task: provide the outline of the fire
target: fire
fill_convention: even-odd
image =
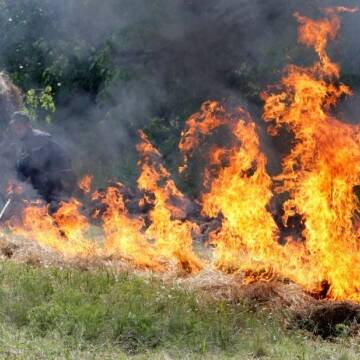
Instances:
[[[94,178],[90,175],[87,175],[83,177],[79,184],[79,188],[86,194],[89,194],[91,191],[91,187],[93,179]]]
[[[295,13],[299,26],[299,43],[314,49],[319,59],[310,68],[291,65],[286,68],[280,84],[263,93],[264,107],[263,118],[270,136],[280,136],[280,130],[286,129],[293,138],[292,149],[282,160],[282,171],[276,176],[269,175],[266,155],[262,150],[258,126],[243,108],[228,110],[216,101],[208,101],[187,122],[179,146],[185,160],[179,173],[186,171],[193,155],[214,131],[224,130],[228,132],[229,140],[224,144],[213,145],[206,159],[203,193],[199,195],[203,216],[220,220],[219,228],[211,232],[210,239],[215,246],[213,263],[204,262],[193,250],[193,239],[200,231],[199,226],[189,219],[192,203],[179,189],[170,173],[165,167],[161,154],[151,143],[144,133],[140,132],[140,142],[137,147],[140,156],[139,165],[141,173],[137,183],[139,196],[138,203],[140,210],[147,204],[150,211],[133,213],[128,210],[125,187],[120,183],[110,186],[104,191],[91,194],[91,176],[85,177],[78,186],[89,196],[89,203],[96,203],[95,216],[100,221],[104,239],[103,243],[92,241],[88,235],[92,220],[82,213],[83,205],[75,198],[61,204],[53,215],[42,203],[31,203],[24,209],[22,225],[12,228],[14,232],[31,239],[66,256],[101,256],[124,259],[137,267],[166,272],[170,263],[189,273],[194,273],[210,265],[227,272],[243,272],[248,281],[266,280],[275,274],[299,284],[309,291],[335,299],[360,302],[360,250],[359,201],[354,191],[360,184],[360,127],[347,124],[334,116],[331,111],[341,98],[351,95],[351,90],[346,85],[339,83],[340,66],[332,61],[327,51],[328,43],[336,38],[341,25],[338,13],[357,11],[343,7],[323,9],[324,19],[313,20]],[[274,204],[280,205],[281,211],[274,208]]]
[[[299,42],[315,49],[320,61],[308,68],[292,65],[287,68],[278,93],[264,93],[265,108],[263,118],[269,125],[269,135],[277,136],[283,126],[292,133],[294,138],[292,151],[283,160],[283,168],[281,174],[272,178],[267,173],[265,156],[260,149],[260,143],[256,127],[242,109],[229,114],[217,103],[208,104],[187,123],[188,129],[184,132],[180,147],[183,152],[186,164],[193,149],[200,143],[201,137],[211,133],[215,128],[226,124],[238,141],[229,149],[214,147],[208,159],[209,166],[221,163],[225,155],[228,163],[214,174],[209,171],[205,172],[204,188],[208,189],[209,177],[211,184],[210,189],[202,197],[203,213],[216,218],[219,214],[223,217],[221,230],[213,232],[212,241],[216,245],[215,254],[216,265],[227,271],[244,271],[251,274],[261,269],[291,279],[310,291],[320,293],[325,283],[329,289],[326,295],[331,298],[360,301],[360,251],[359,230],[354,221],[360,205],[353,189],[360,184],[360,128],[345,123],[331,116],[331,109],[344,96],[352,94],[345,84],[338,84],[340,69],[338,65],[332,62],[326,50],[329,41],[335,39],[341,25],[336,12],[355,11],[355,9],[337,8],[324,10],[326,19],[314,20],[295,14],[299,24]],[[283,226],[290,226],[290,220],[297,216],[299,224],[305,228],[302,232],[303,241],[288,236],[285,245],[279,245],[279,230],[270,211],[270,200],[279,195],[288,200],[283,201]]]
[[[146,237],[142,230],[145,225],[143,220],[138,218],[131,218],[127,211],[121,191],[123,185],[119,183],[119,187],[109,187],[104,195],[98,193],[93,195],[94,199],[100,199],[106,207],[106,212],[102,215],[104,234],[105,232],[105,254],[112,256],[119,256],[126,259],[130,262],[137,266],[159,270],[163,268],[159,257],[156,253],[154,247],[148,242]]]
[[[354,190],[360,181],[360,127],[348,125],[332,116],[330,110],[342,96],[351,94],[350,88],[342,84],[334,85],[339,76],[339,66],[331,62],[326,50],[327,41],[334,39],[340,27],[340,21],[335,12],[347,9],[326,9],[327,19],[316,21],[296,15],[300,23],[299,36],[300,42],[314,47],[319,57],[319,62],[309,68],[302,68],[294,66],[288,68],[288,73],[282,81],[283,92],[279,94],[264,94],[265,103],[264,120],[274,122],[276,130],[285,125],[294,133],[294,145],[292,151],[283,161],[283,171],[277,178],[283,185],[277,188],[277,193],[288,193],[291,197],[285,204],[284,222],[295,213],[300,214],[305,225],[304,235],[306,248],[309,253],[310,274],[293,274],[294,279],[307,287],[311,286],[308,279],[312,275],[328,282],[331,286],[329,296],[338,299],[360,300],[359,252],[360,246],[358,231],[354,229],[354,216],[359,206]]]
[[[213,102],[202,107],[202,111],[189,121],[186,126],[193,126],[203,119],[203,123],[210,126],[202,128],[201,135],[207,134],[217,126],[226,125],[234,134],[236,144],[228,149],[215,147],[211,153],[209,160],[210,165],[218,165],[222,163],[222,159],[226,158],[229,166],[220,169],[215,180],[211,183],[211,190],[202,197],[204,214],[214,218],[220,214],[224,217],[221,230],[212,234],[212,242],[216,245],[215,254],[216,265],[224,270],[237,269],[244,269],[255,266],[258,260],[266,258],[266,254],[276,245],[275,239],[277,231],[276,225],[271,215],[266,208],[272,196],[271,187],[271,180],[266,171],[266,158],[261,152],[255,124],[243,109],[238,109],[233,113],[228,114],[218,102]],[[184,151],[189,149],[182,146],[187,140],[186,137],[180,144],[180,149]],[[189,134],[195,134],[195,129],[184,132],[185,137]],[[206,172],[206,182],[208,182],[209,173]],[[198,144],[199,140],[192,142]]]
[[[138,181],[140,189],[145,191],[144,197],[138,203],[153,202],[153,209],[150,213],[151,224],[147,226],[144,220],[140,214],[132,215],[127,210],[123,194],[126,190],[121,183],[108,187],[104,193],[97,192],[91,195],[93,201],[101,201],[104,212],[97,208],[95,212],[95,217],[101,217],[104,236],[104,244],[95,243],[87,238],[87,234],[91,226],[89,219],[81,213],[82,204],[74,198],[60,205],[59,209],[51,215],[47,207],[40,203],[31,204],[25,208],[22,220],[22,225],[13,228],[14,233],[36,240],[39,244],[53,249],[67,256],[102,256],[125,259],[136,267],[147,268],[158,271],[166,270],[174,262],[179,268],[188,272],[195,272],[201,269],[203,264],[192,251],[192,236],[199,229],[196,225],[188,221],[183,220],[186,216],[185,206],[190,204],[189,200],[179,191],[161,161],[161,155],[152,145],[143,133],[140,133],[141,141],[138,147],[142,159],[140,163],[142,171]],[[80,183],[81,187],[85,193],[89,193],[91,188],[91,177],[87,176]]]
[[[217,102],[212,102],[210,101],[203,104],[200,112],[195,114],[188,119],[186,123],[186,130],[182,132],[181,139],[179,146],[180,151],[184,154],[184,164],[179,169],[180,173],[185,172],[187,168],[190,155],[195,151],[198,146],[201,134],[203,136],[208,135],[211,131],[220,126],[226,124],[226,119],[222,116],[223,114]]]
[[[192,251],[192,234],[198,230],[196,225],[188,221],[178,220],[185,215],[178,211],[184,207],[186,200],[184,196],[177,188],[170,175],[161,162],[161,158],[160,154],[151,144],[144,133],[140,132],[140,136],[142,141],[137,148],[142,157],[140,162],[142,173],[138,181],[139,188],[145,191],[149,191],[155,195],[154,208],[151,212],[150,216],[152,223],[146,232],[149,237],[155,239],[155,245],[158,252],[165,257],[173,259],[180,264],[182,268],[190,272],[195,272],[201,269],[202,263]],[[175,205],[173,204],[181,204],[184,206]]]
[[[73,199],[67,203],[62,203],[57,212],[51,217],[46,206],[40,203],[31,204],[25,208],[22,219],[23,225],[13,228],[14,233],[30,239],[36,240],[41,246],[49,247],[66,256],[85,256],[94,255],[95,251],[94,245],[83,236],[88,228],[88,224],[86,218],[80,213],[79,209],[80,205],[77,201]]]

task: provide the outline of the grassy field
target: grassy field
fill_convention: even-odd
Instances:
[[[358,340],[344,336],[331,341],[325,341],[300,330],[285,330],[280,319],[270,313],[262,314],[252,312],[246,304],[229,304],[223,301],[216,301],[201,293],[189,293],[175,286],[166,286],[158,280],[141,279],[129,274],[115,274],[105,270],[83,271],[74,269],[40,268],[6,262],[0,262],[0,359],[124,359],[130,357],[137,359],[257,359],[360,359],[360,345]]]

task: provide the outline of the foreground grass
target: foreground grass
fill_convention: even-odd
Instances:
[[[360,359],[360,344],[354,339],[340,339],[335,342],[327,342],[312,338],[303,332],[287,331],[282,328],[280,321],[273,318],[270,313],[266,316],[252,313],[246,305],[228,303],[213,300],[203,294],[189,293],[176,287],[165,286],[157,280],[144,280],[128,274],[116,274],[103,270],[89,272],[71,269],[37,268],[3,261],[0,265],[0,359],[123,359],[131,355],[136,359],[208,358],[267,359]]]

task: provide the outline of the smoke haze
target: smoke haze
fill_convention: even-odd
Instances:
[[[186,117],[198,109],[202,102],[211,99],[223,101],[245,106],[258,122],[261,112],[260,90],[277,81],[285,64],[308,62],[312,60],[312,52],[296,44],[297,24],[292,15],[296,11],[311,17],[321,16],[320,8],[335,5],[355,6],[357,1],[296,0],[290,2],[286,0],[269,1],[261,0],[186,0],[158,1],[138,0],[104,1],[64,0],[3,1],[1,18],[6,31],[0,35],[0,55],[3,67],[24,90],[41,87],[47,81],[55,88],[58,108],[53,125],[45,127],[54,133],[73,155],[79,174],[99,172],[107,178],[135,178],[136,151],[133,145],[137,139],[136,129],[153,126],[157,144],[165,152],[169,165],[175,167],[177,159],[175,145]],[[340,39],[331,49],[332,55],[346,70],[343,78],[353,86],[360,83],[358,71],[360,64],[360,13],[349,15],[345,14]],[[32,58],[13,56],[11,49],[20,45],[25,37],[40,45]],[[359,109],[358,98],[356,94],[354,99],[343,104],[341,111],[353,118]],[[157,120],[168,127],[175,138],[171,140],[161,133]],[[95,74],[89,84],[81,84],[83,74]],[[26,74],[39,70],[39,75],[33,79]],[[45,68],[49,68],[48,73],[40,73]],[[65,78],[71,78],[67,84]],[[75,70],[75,75],[68,75]]]

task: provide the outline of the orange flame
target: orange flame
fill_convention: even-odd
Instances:
[[[67,256],[85,256],[94,255],[95,251],[94,245],[85,239],[84,234],[88,227],[87,219],[79,213],[80,204],[74,199],[67,203],[63,203],[57,212],[52,217],[48,212],[48,208],[40,203],[29,205],[24,211],[22,220],[24,224],[13,229],[16,234],[35,240],[42,246],[49,247]]]
[[[174,182],[161,162],[161,155],[151,144],[143,133],[141,133],[141,142],[138,147],[142,157],[141,165],[142,173],[138,181],[140,188],[154,195],[154,207],[150,214],[152,224],[146,228],[144,219],[139,215],[130,215],[127,210],[123,196],[124,186],[119,183],[115,186],[111,186],[103,193],[98,192],[92,195],[93,201],[100,201],[106,211],[96,210],[96,216],[102,219],[102,228],[105,239],[104,244],[95,243],[87,239],[86,236],[91,226],[88,219],[81,212],[81,203],[74,199],[62,204],[55,214],[50,215],[46,206],[40,203],[27,206],[23,214],[23,224],[13,229],[15,233],[37,241],[41,245],[52,248],[66,256],[104,256],[119,257],[128,261],[137,267],[148,268],[159,271],[164,271],[170,263],[175,263],[183,270],[190,272],[199,271],[203,264],[192,251],[192,236],[198,229],[196,225],[188,221],[182,221],[186,216],[185,207],[189,202],[186,198],[177,188]],[[86,177],[80,182],[85,192],[90,191],[91,177]]]
[[[142,219],[135,218],[131,218],[126,209],[123,197],[119,189],[115,187],[109,187],[104,196],[96,195],[94,197],[100,197],[102,202],[108,207],[102,217],[104,224],[103,226],[105,234],[105,250],[108,255],[118,255],[127,259],[137,266],[152,268],[156,270],[163,269],[153,246],[148,241],[142,230],[145,224]],[[119,184],[120,188],[123,186]]]
[[[138,150],[142,158],[140,162],[142,173],[138,180],[138,184],[140,189],[152,192],[155,196],[154,209],[151,211],[150,216],[152,223],[146,232],[148,236],[156,240],[155,244],[158,252],[165,257],[173,259],[179,263],[183,269],[192,272],[200,270],[203,264],[192,251],[192,236],[193,232],[197,231],[197,226],[191,222],[178,220],[178,218],[185,215],[179,212],[183,207],[173,205],[175,202],[184,204],[186,200],[184,196],[177,188],[169,173],[162,164],[160,154],[151,144],[144,133],[140,131],[140,136],[142,141],[138,146]]]
[[[179,146],[180,150],[184,156],[184,163],[179,169],[180,173],[183,173],[187,169],[189,158],[194,151],[199,146],[200,140],[200,136],[204,136],[209,134],[212,130],[226,123],[226,119],[222,117],[223,113],[218,103],[209,101],[203,104],[200,112],[195,114],[188,119],[186,123],[186,130],[182,132],[181,139]]]
[[[305,227],[304,234],[306,248],[309,252],[310,274],[293,273],[293,279],[309,288],[309,278],[325,279],[331,286],[329,295],[334,298],[360,301],[359,234],[354,230],[353,219],[359,205],[353,189],[360,181],[360,127],[348,125],[331,116],[329,107],[336,104],[340,96],[352,94],[346,85],[333,85],[330,81],[339,77],[339,66],[331,62],[326,50],[328,40],[334,39],[340,27],[340,21],[335,11],[346,11],[342,9],[327,9],[328,18],[316,21],[296,15],[300,23],[299,36],[300,42],[314,47],[319,57],[320,61],[310,68],[289,67],[287,76],[282,80],[283,92],[279,94],[264,95],[265,103],[264,120],[275,122],[276,129],[286,124],[294,134],[295,144],[290,154],[283,160],[283,172],[278,178],[282,183],[277,192],[287,192],[292,197],[285,204],[284,220],[296,213],[303,215]]]
[[[91,189],[93,178],[91,175],[87,175],[83,177],[79,183],[79,187],[85,194],[89,194],[91,191]]]
[[[261,153],[255,124],[251,120],[250,115],[240,108],[233,113],[227,113],[222,105],[216,102],[212,102],[204,105],[201,112],[195,115],[187,123],[188,127],[195,127],[195,129],[188,128],[183,134],[184,138],[180,144],[180,150],[187,152],[189,148],[182,145],[188,141],[188,133],[198,137],[209,133],[217,127],[225,125],[233,132],[236,144],[229,149],[215,147],[210,155],[209,165],[221,164],[223,158],[227,158],[228,166],[221,169],[216,178],[212,183],[210,191],[203,196],[203,211],[205,215],[216,217],[221,213],[224,218],[221,231],[212,234],[212,242],[216,244],[215,257],[216,264],[224,270],[245,268],[256,265],[256,258],[250,259],[249,254],[258,254],[258,258],[264,257],[267,252],[277,243],[273,240],[277,231],[275,223],[266,207],[272,196],[271,190],[271,179],[266,173],[266,157]],[[196,133],[200,121],[204,121],[201,133]],[[211,175],[206,171],[206,183],[211,182]],[[191,143],[195,146],[200,141],[193,139]]]
[[[343,123],[330,115],[330,110],[342,96],[351,94],[350,88],[342,84],[335,85],[333,80],[338,80],[340,67],[331,61],[326,50],[329,40],[334,40],[340,27],[340,20],[336,13],[355,9],[338,8],[325,10],[326,18],[317,21],[295,14],[299,22],[299,42],[316,49],[320,61],[308,68],[289,66],[281,83],[283,91],[279,93],[263,93],[265,103],[264,120],[270,123],[269,134],[276,136],[280,128],[285,126],[294,134],[294,146],[290,153],[283,161],[283,169],[280,175],[271,179],[266,171],[266,157],[261,153],[256,127],[243,112],[237,112],[237,126],[233,125],[234,115],[225,113],[224,109],[215,102],[210,108],[204,107],[201,113],[195,114],[187,124],[191,128],[184,132],[180,147],[187,161],[189,152],[199,144],[199,137],[209,133],[217,127],[224,124],[231,128],[239,142],[229,150],[214,148],[209,162],[219,164],[223,156],[227,154],[229,164],[222,169],[212,182],[211,190],[203,196],[203,210],[206,215],[212,216],[223,215],[222,230],[212,233],[212,240],[216,244],[215,257],[218,267],[228,270],[256,270],[260,267],[287,277],[304,286],[307,290],[320,292],[323,283],[329,284],[328,298],[360,301],[360,252],[359,229],[354,220],[360,207],[353,188],[360,184],[360,128]],[[295,215],[302,217],[304,244],[288,237],[286,246],[280,246],[277,239],[278,229],[268,208],[275,182],[281,185],[275,187],[276,193],[289,195],[290,199],[283,204],[284,211],[283,222],[286,227],[289,219]],[[222,121],[207,121],[213,117]],[[198,125],[202,120],[203,128]]]
[[[283,158],[281,174],[271,177],[267,172],[267,159],[262,151],[257,126],[246,111],[240,108],[227,112],[225,107],[214,101],[206,102],[198,113],[188,119],[179,147],[184,156],[184,164],[180,169],[181,173],[186,169],[193,154],[204,138],[220,127],[228,128],[232,138],[226,146],[213,145],[205,171],[205,191],[201,198],[203,215],[217,217],[222,221],[221,227],[210,234],[214,247],[214,265],[225,271],[243,271],[250,281],[265,280],[275,274],[288,278],[304,287],[308,291],[320,293],[325,282],[329,289],[326,296],[332,299],[360,301],[360,250],[359,201],[353,189],[360,185],[360,127],[347,124],[334,117],[330,112],[342,96],[351,95],[351,90],[345,84],[338,84],[341,68],[332,61],[327,52],[327,44],[336,38],[341,24],[337,13],[357,11],[343,7],[324,9],[325,18],[316,21],[295,13],[299,25],[299,42],[316,50],[319,60],[311,67],[288,66],[276,92],[269,91],[262,94],[265,103],[263,117],[271,136],[279,136],[281,128],[289,130],[294,140],[290,153]],[[123,184],[111,186],[104,192],[94,194],[92,198],[102,204],[95,212],[102,220],[104,244],[88,240],[90,221],[82,213],[82,204],[74,199],[62,204],[55,214],[50,215],[47,207],[39,203],[31,204],[24,210],[22,226],[14,227],[14,232],[32,239],[67,256],[103,256],[120,257],[139,267],[162,271],[166,270],[169,263],[176,263],[180,269],[192,273],[210,265],[199,259],[192,247],[194,237],[199,231],[199,227],[187,218],[191,203],[179,189],[165,167],[160,153],[150,142],[144,133],[140,132],[141,141],[139,145],[141,175],[137,181],[144,198],[138,200],[140,206],[151,202],[150,214],[130,214],[126,205]],[[289,234],[284,244],[280,244],[281,228],[289,228],[294,216],[301,225],[301,242]],[[91,193],[91,176],[86,176],[79,185],[85,193]],[[283,213],[270,213],[273,199],[281,203]]]

